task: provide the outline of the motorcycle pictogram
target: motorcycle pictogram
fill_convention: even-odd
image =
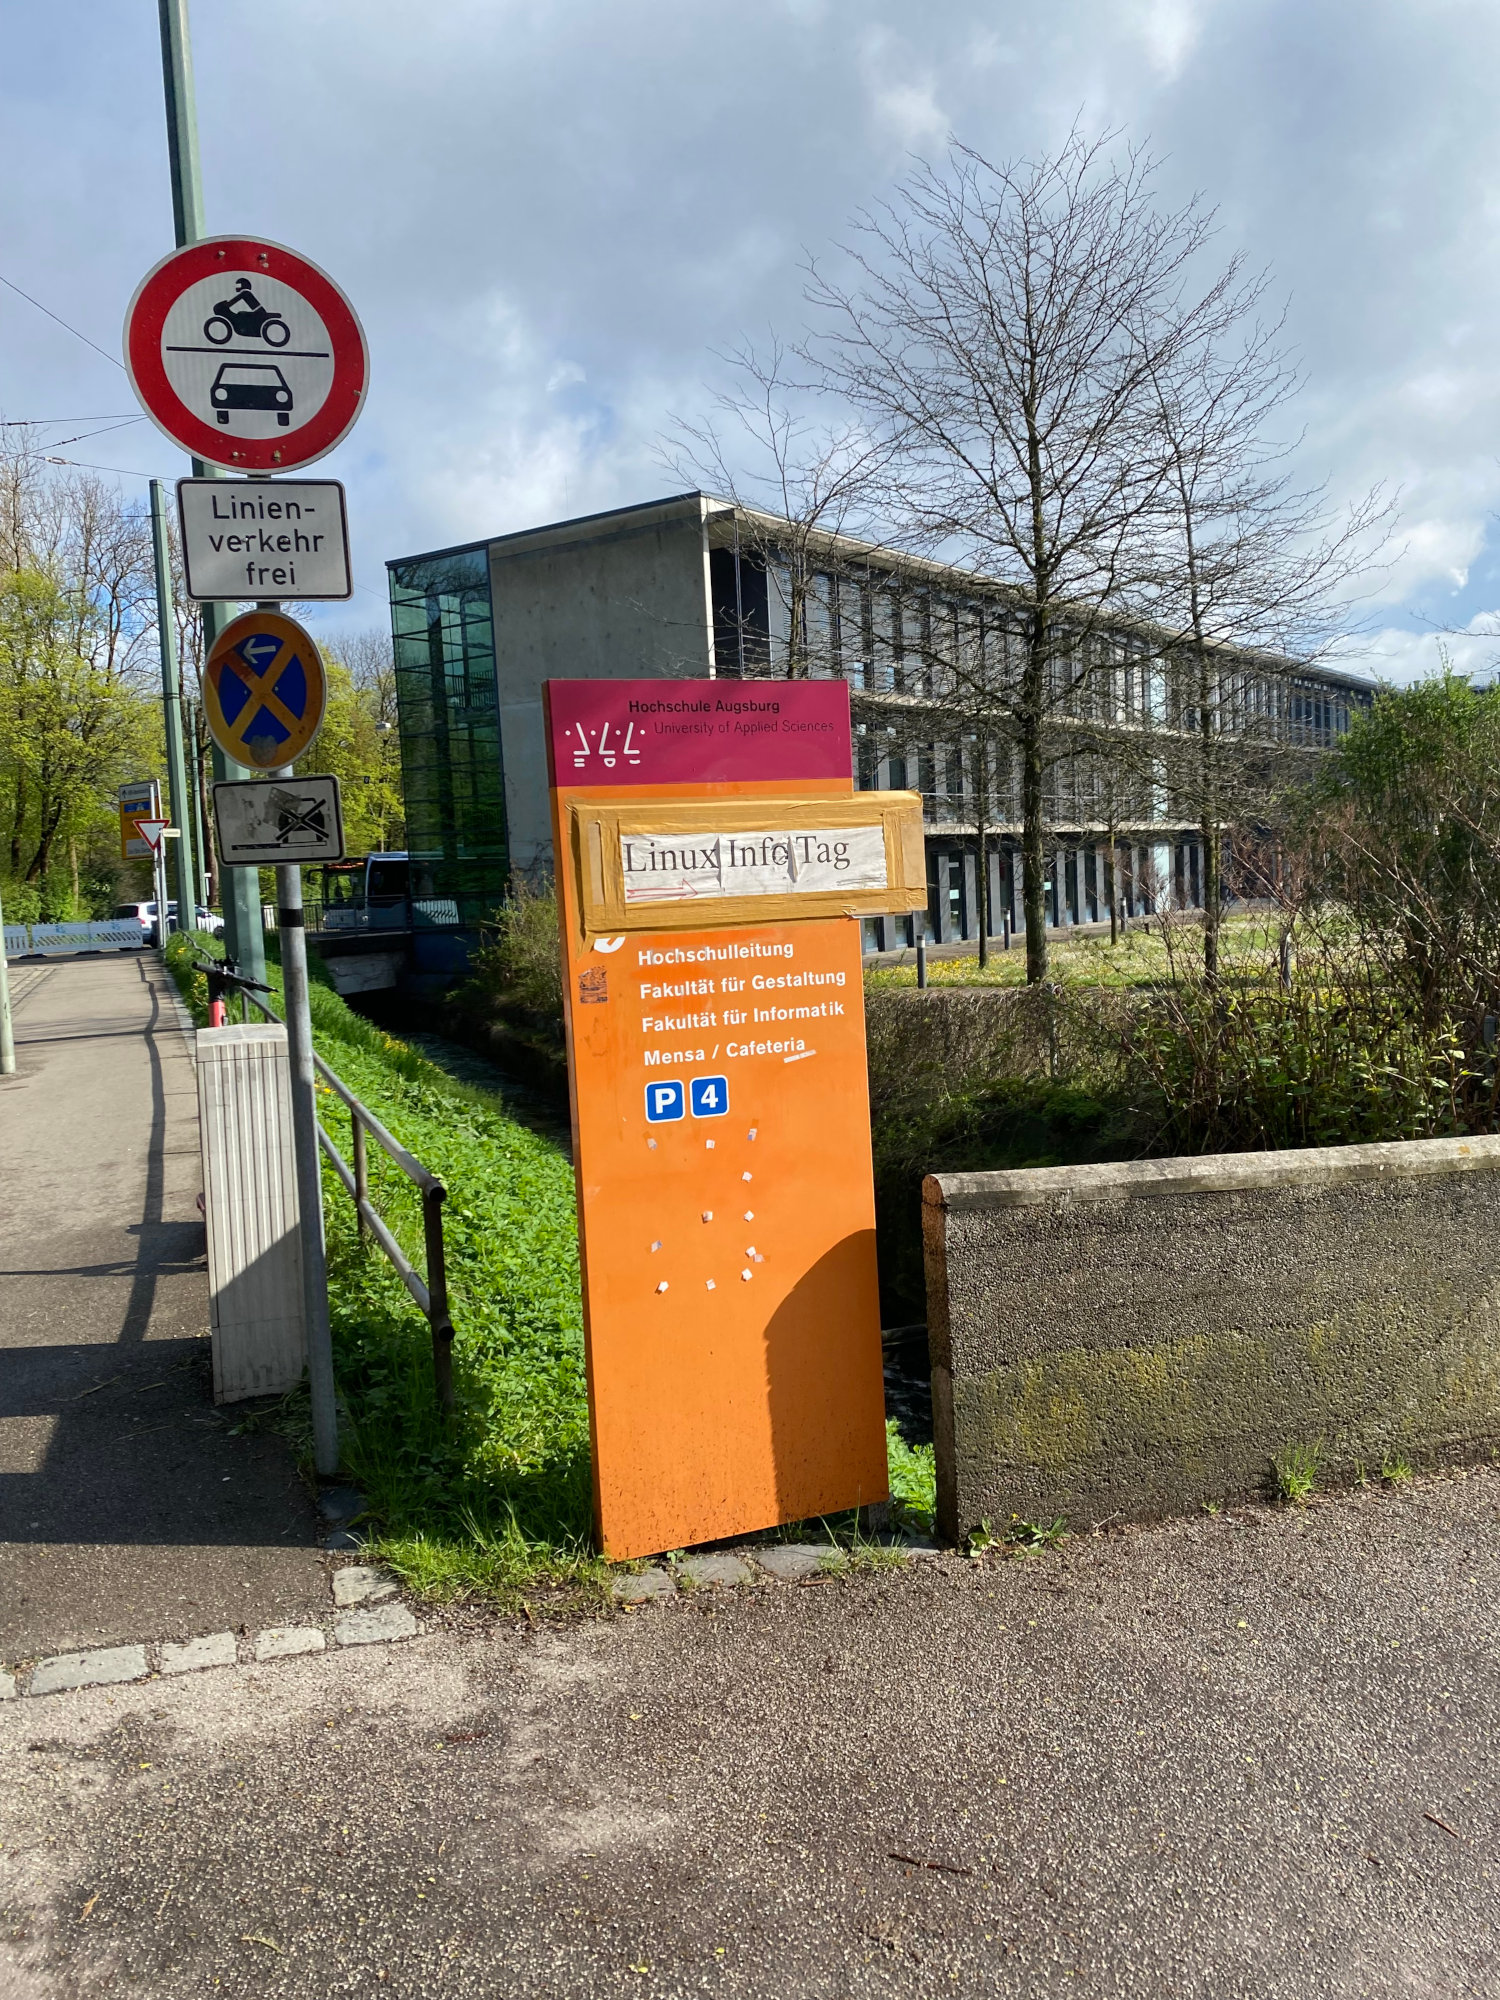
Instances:
[[[273,348],[285,348],[290,338],[290,327],[281,315],[261,305],[254,293],[249,278],[236,279],[235,297],[216,302],[213,315],[204,324],[204,335],[213,344],[222,346],[236,334],[245,339],[260,339]]]

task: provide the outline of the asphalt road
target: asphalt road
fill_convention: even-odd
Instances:
[[[574,1627],[452,1626],[408,1644],[0,1706],[0,1994],[19,2000],[127,1992],[171,2000],[207,1995],[724,1996],[1073,1995],[1269,2000],[1500,1994],[1500,1809],[1495,1786],[1500,1677],[1500,1472],[1488,1469],[1406,1490],[1101,1535],[1023,1560],[945,1558],[898,1572],[694,1597]]]

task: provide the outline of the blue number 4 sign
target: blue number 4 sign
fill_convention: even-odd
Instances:
[[[692,1078],[690,1085],[692,1115],[698,1118],[715,1117],[727,1114],[728,1106],[727,1078],[722,1075]]]
[[[684,1087],[680,1078],[662,1081],[654,1081],[646,1086],[645,1094],[646,1114],[650,1123],[680,1120],[684,1117]]]

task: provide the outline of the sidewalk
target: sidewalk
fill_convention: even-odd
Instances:
[[[19,1074],[0,1083],[0,1663],[56,1651],[289,1620],[327,1600],[316,1513],[287,1448],[276,1438],[232,1435],[239,1411],[216,1412],[211,1399],[194,1068],[171,981],[154,954],[17,965],[12,974]]]

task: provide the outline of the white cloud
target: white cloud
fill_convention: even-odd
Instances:
[[[1139,0],[1139,4],[1128,7],[1126,13],[1142,43],[1152,67],[1163,82],[1175,81],[1185,67],[1197,42],[1201,28],[1203,8],[1194,0]]]
[[[1116,123],[1160,152],[1168,198],[1199,189],[1222,206],[1223,243],[1273,267],[1308,374],[1300,468],[1347,496],[1382,478],[1403,487],[1405,554],[1382,585],[1380,651],[1405,673],[1422,655],[1421,618],[1462,625],[1500,596],[1491,522],[1500,508],[1500,358],[1488,331],[1500,320],[1500,269],[1490,247],[1500,191],[1500,133],[1488,98],[1500,57],[1500,12],[1465,1],[1365,0],[1354,36],[1345,0],[1087,0],[1027,9],[963,0],[928,8],[867,0],[856,15],[825,0],[770,0],[747,15],[683,0],[525,8],[516,0],[453,0],[414,19],[402,0],[221,0],[193,15],[209,226],[256,229],[307,250],[347,285],[367,322],[375,368],[367,415],[326,469],[348,479],[358,574],[377,593],[384,558],[665,490],[652,448],[670,409],[702,408],[718,347],[801,319],[800,257],[839,240],[850,212],[887,194],[912,153],[939,156],[950,129],[992,159],[1037,151],[1069,129]],[[61,0],[16,12],[0,82],[0,118],[27,173],[0,183],[4,271],[113,352],[124,301],[170,237],[154,18],[149,10]],[[124,409],[120,371],[7,293],[0,315],[0,372],[9,416]],[[144,425],[78,449],[108,463],[171,475],[177,456]]]
[[[1406,685],[1440,672],[1445,660],[1456,672],[1488,679],[1500,666],[1500,610],[1477,613],[1462,629],[1449,631],[1388,627],[1349,642],[1339,653],[1340,663],[1398,685]]]

